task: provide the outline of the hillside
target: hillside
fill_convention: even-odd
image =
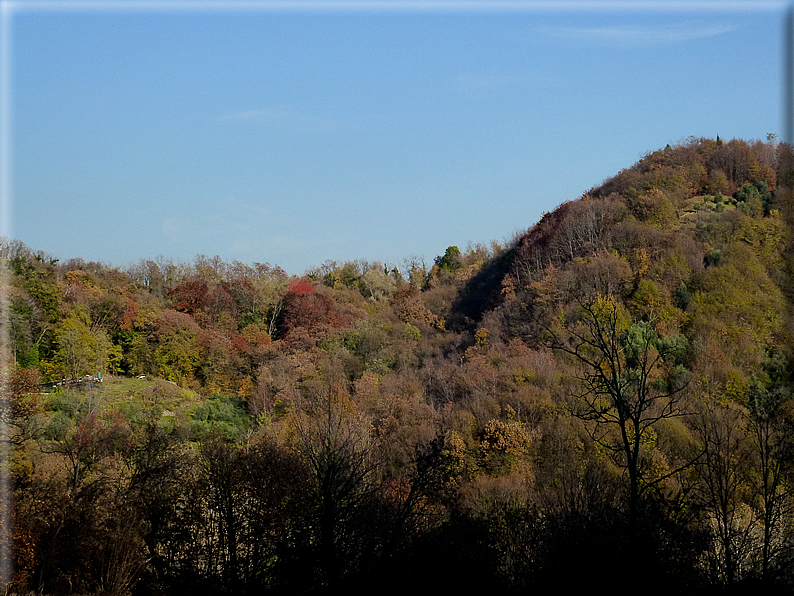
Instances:
[[[199,256],[191,263],[146,260],[125,270],[74,258],[65,262],[12,241],[2,244],[8,313],[4,323],[12,421],[15,593],[343,593],[384,581],[409,590],[423,576],[423,590],[488,589],[513,594],[549,584],[579,590],[600,576],[611,582],[647,582],[678,593],[754,587],[785,592],[794,587],[794,258],[794,149],[785,143],[692,139],[654,153],[543,217],[510,245],[450,247],[431,264],[414,259],[392,268],[377,262],[326,263],[298,278],[266,263],[246,264]],[[40,384],[101,374],[104,381],[40,392]]]

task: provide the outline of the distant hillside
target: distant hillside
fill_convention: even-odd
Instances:
[[[709,251],[721,251],[737,240],[754,247],[754,251],[780,283],[790,270],[783,262],[791,219],[790,189],[794,181],[794,157],[788,144],[702,139],[691,139],[684,143],[650,153],[636,164],[587,192],[579,199],[564,203],[529,229],[508,253],[491,262],[468,283],[453,305],[453,317],[476,321],[506,298],[520,294],[524,299],[530,286],[544,277],[545,271],[569,268],[576,259],[592,258],[600,253],[611,252],[623,257],[635,276],[648,277],[671,297],[680,288],[667,286],[673,282],[686,283],[686,279],[661,278],[661,272],[648,269],[656,262],[679,255],[692,262],[689,270],[698,271]]]
[[[559,205],[509,245],[450,247],[430,263],[414,257],[395,267],[375,261],[327,262],[299,278],[266,263],[246,264],[199,256],[193,262],[143,261],[125,270],[76,258],[63,261],[13,240],[0,244],[7,309],[2,323],[8,398],[0,419],[13,452],[13,594],[356,593],[387,582],[396,589],[421,591],[522,593],[551,585],[578,593],[612,572],[616,581],[682,594],[761,590],[790,594],[794,576],[794,150],[770,137],[767,142],[697,139],[655,151],[579,198]]]

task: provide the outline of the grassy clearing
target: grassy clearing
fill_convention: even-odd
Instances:
[[[184,389],[171,382],[155,378],[144,379],[107,376],[103,382],[95,383],[93,387],[58,389],[47,394],[45,399],[41,402],[46,419],[45,426],[62,412],[71,418],[87,407],[106,412],[115,410],[123,413],[129,420],[138,419],[147,412],[159,411],[161,417],[175,420],[186,420],[189,408],[203,402],[204,398],[189,389]]]

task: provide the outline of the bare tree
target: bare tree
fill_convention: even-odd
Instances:
[[[644,492],[681,470],[677,469],[664,474],[651,475],[646,468],[644,456],[653,443],[653,426],[663,420],[685,415],[681,391],[687,382],[668,378],[662,375],[666,357],[672,350],[658,336],[648,322],[631,323],[630,317],[611,295],[606,297],[599,295],[594,300],[578,304],[578,310],[572,318],[560,317],[546,328],[548,343],[552,348],[572,356],[582,366],[578,375],[581,389],[574,397],[573,414],[592,423],[589,428],[593,440],[611,453],[615,462],[626,470],[629,482],[629,517],[632,536],[636,533],[639,502]]]
[[[326,586],[337,587],[347,567],[354,566],[361,547],[355,539],[355,520],[375,493],[374,473],[377,467],[377,462],[369,435],[369,427],[357,412],[353,403],[345,394],[345,388],[331,384],[327,389],[327,395],[319,397],[307,405],[306,411],[295,416],[294,423],[300,451],[309,467],[317,517],[320,575],[321,580]]]
[[[791,437],[791,414],[787,411],[792,405],[791,396],[782,384],[766,387],[757,382],[751,386],[747,424],[757,458],[758,488],[760,499],[760,516],[763,523],[762,564],[762,577],[769,580],[773,565],[791,555],[794,547],[789,541],[781,539],[781,530],[794,514],[794,497],[785,479],[793,470],[794,441]]]
[[[743,507],[750,469],[751,444],[746,434],[746,416],[740,407],[729,402],[722,404],[715,400],[705,398],[700,414],[696,417],[695,428],[704,449],[704,457],[699,469],[701,481],[700,498],[716,536],[710,551],[710,565],[714,580],[733,585],[740,577],[751,548],[754,519],[746,514],[750,508]]]

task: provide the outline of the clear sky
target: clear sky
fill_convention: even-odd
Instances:
[[[247,263],[269,262],[297,274],[328,259],[343,261],[361,258],[398,264],[412,254],[431,260],[449,246],[505,239],[537,222],[541,215],[636,162],[645,153],[693,136],[758,139],[783,130],[783,3],[627,3],[511,3],[498,10],[463,4],[346,4],[322,3],[290,9],[278,4],[152,4],[20,3],[5,10],[8,144],[11,148],[7,234],[64,260],[75,256],[121,266],[158,255],[188,261],[199,253]]]

